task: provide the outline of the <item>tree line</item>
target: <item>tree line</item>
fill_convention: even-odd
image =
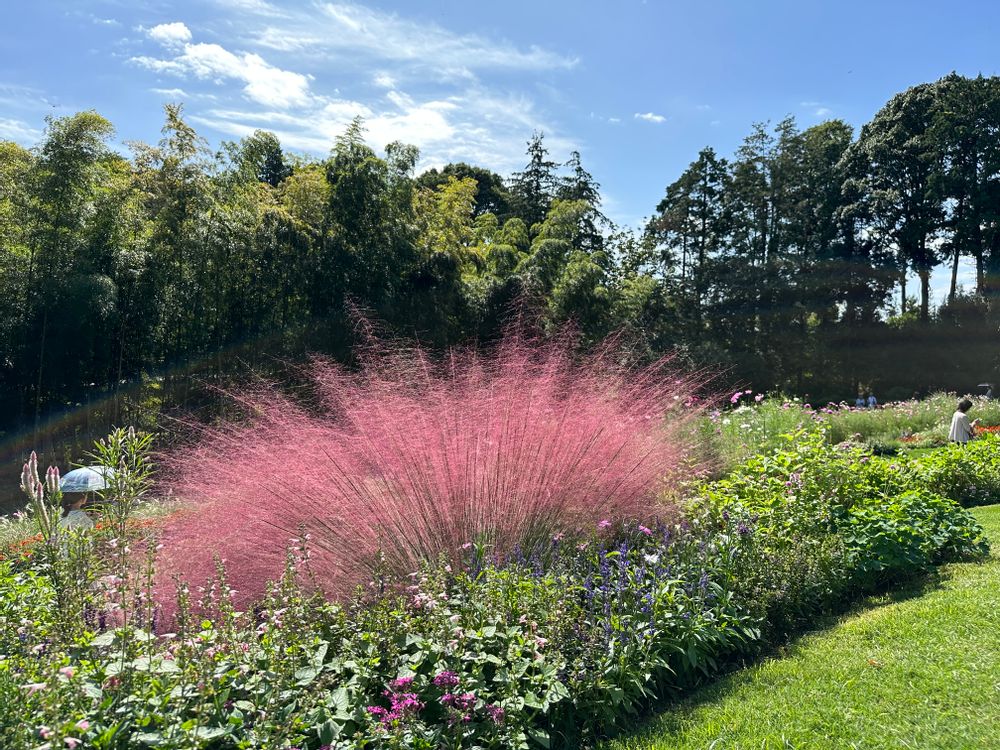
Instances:
[[[418,149],[394,142],[380,155],[366,144],[360,119],[345,130],[325,159],[289,155],[274,134],[260,131],[212,151],[172,104],[158,144],[131,143],[126,156],[112,147],[113,125],[93,111],[49,120],[42,141],[32,149],[0,142],[0,422],[21,425],[96,391],[106,392],[160,373],[223,370],[231,358],[253,362],[296,358],[314,350],[347,360],[353,340],[352,307],[394,332],[433,347],[494,340],[514,317],[528,312],[544,331],[574,325],[585,345],[621,330],[650,356],[678,349],[695,364],[724,368],[732,381],[838,400],[870,387],[888,397],[939,387],[966,389],[996,372],[1000,305],[1000,79],[952,75],[895,95],[858,133],[838,119],[801,129],[792,118],[754,126],[739,149],[727,158],[706,147],[667,189],[644,229],[616,228],[601,212],[600,187],[576,152],[554,161],[539,133],[530,138],[524,170],[507,177],[464,162],[417,173]],[[943,305],[933,306],[929,278],[941,268],[950,272],[950,290]],[[975,268],[975,289],[960,289],[956,276],[963,263]]]

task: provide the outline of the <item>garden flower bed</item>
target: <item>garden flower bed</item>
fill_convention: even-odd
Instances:
[[[256,606],[240,611],[221,564],[214,581],[181,587],[175,625],[168,634],[155,621],[152,545],[146,557],[116,555],[123,547],[141,548],[148,529],[99,529],[66,545],[62,553],[0,563],[0,742],[3,748],[67,747],[248,748],[487,748],[580,747],[620,726],[656,699],[694,686],[732,664],[754,656],[824,613],[870,591],[922,573],[941,561],[979,557],[987,550],[978,525],[964,509],[930,488],[963,488],[947,478],[972,469],[989,477],[996,443],[963,453],[960,469],[946,449],[926,464],[874,457],[858,446],[831,447],[820,432],[802,432],[736,468],[726,479],[692,489],[679,517],[654,525],[600,518],[591,528],[552,535],[547,548],[499,553],[487,544],[470,539],[438,562],[430,562],[405,579],[377,574],[350,599],[333,604],[313,594],[310,540],[300,539],[289,551],[283,575]]]

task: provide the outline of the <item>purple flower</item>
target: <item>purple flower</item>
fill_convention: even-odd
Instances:
[[[451,687],[457,685],[459,681],[458,675],[455,672],[446,670],[439,673],[433,678],[433,684],[438,687]]]
[[[645,526],[639,524],[638,529],[642,534],[647,535],[647,536],[652,535],[652,530]]]
[[[501,706],[493,704],[485,706],[485,711],[494,724],[499,725],[505,720],[505,711]]]
[[[390,689],[394,692],[398,692],[406,689],[410,687],[414,681],[414,677],[403,677],[394,680],[389,683]]]
[[[454,697],[454,706],[461,711],[468,711],[475,707],[476,697],[473,693],[463,693],[465,694],[458,695]]]

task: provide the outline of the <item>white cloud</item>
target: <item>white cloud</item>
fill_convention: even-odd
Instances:
[[[175,28],[168,34],[153,35],[160,26],[150,30],[149,35],[178,54],[169,60],[145,56],[134,57],[131,61],[156,72],[211,80],[221,83],[228,79],[234,79],[245,83],[243,90],[246,97],[265,106],[283,108],[306,105],[310,102],[309,80],[305,75],[273,66],[255,53],[236,54],[215,43],[183,43],[178,48],[177,43],[184,35]]]
[[[250,13],[262,16],[282,16],[287,15],[281,9],[263,0],[215,0],[216,4],[226,8],[240,11],[246,13]]]
[[[557,54],[536,46],[520,49],[509,43],[472,34],[455,34],[433,23],[415,21],[352,3],[326,2],[277,26],[269,26],[253,36],[258,45],[281,51],[310,49],[314,54],[363,56],[367,59],[406,62],[424,69],[430,68],[447,78],[470,78],[473,70],[486,69],[536,70],[567,69],[577,65],[577,59]]]
[[[421,168],[439,167],[449,162],[464,161],[480,164],[501,172],[508,172],[524,167],[527,138],[533,130],[549,131],[528,100],[518,97],[497,97],[481,90],[446,98],[417,99],[394,89],[379,103],[370,105],[347,99],[328,99],[308,111],[294,112],[271,111],[259,112],[218,108],[190,117],[193,121],[229,135],[242,137],[258,129],[272,130],[287,147],[315,153],[326,153],[356,116],[363,116],[367,139],[377,150],[396,140],[418,146],[421,151]],[[558,136],[546,136],[547,145],[553,153],[565,153],[580,148],[579,144]]]
[[[666,117],[661,115],[650,112],[645,113],[635,113],[634,118],[636,119],[658,124],[662,123],[666,121]]]
[[[0,140],[13,141],[25,145],[31,145],[38,141],[42,135],[41,131],[31,127],[26,123],[20,120],[0,117]]]
[[[191,31],[183,22],[174,22],[170,23],[160,24],[151,28],[147,32],[150,38],[166,46],[178,46],[190,41],[192,37]]]
[[[826,117],[833,114],[833,110],[828,106],[822,102],[816,101],[803,101],[799,103],[801,107],[812,110],[812,114],[816,117]]]
[[[564,72],[576,65],[576,59],[534,46],[520,46],[476,34],[456,33],[429,21],[405,18],[348,2],[316,0],[307,7],[254,0],[211,0],[214,5],[240,11],[226,13],[227,23],[210,27],[229,29],[229,35],[202,44],[197,37],[178,42],[161,39],[162,55],[132,57],[133,63],[160,74],[182,77],[183,89],[160,88],[154,91],[166,97],[183,90],[186,100],[207,98],[199,81],[217,85],[218,104],[188,111],[190,121],[230,137],[242,137],[259,128],[273,131],[288,148],[325,154],[355,116],[364,117],[368,140],[377,150],[396,139],[421,148],[421,169],[457,160],[478,163],[503,173],[524,167],[526,142],[534,130],[546,132],[546,144],[553,154],[564,155],[581,145],[562,136],[532,99],[516,91],[517,80],[528,80],[536,97],[546,72]],[[230,90],[233,82],[240,82],[246,103],[237,103]],[[488,87],[477,77],[479,72],[490,73]]]
[[[182,88],[152,88],[150,91],[159,95],[174,99],[186,98],[189,96]]]

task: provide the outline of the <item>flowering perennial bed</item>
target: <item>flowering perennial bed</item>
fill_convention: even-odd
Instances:
[[[497,748],[580,747],[620,725],[656,699],[693,686],[733,663],[755,655],[819,615],[871,590],[920,573],[942,561],[975,557],[987,551],[978,526],[969,513],[931,487],[968,494],[963,485],[944,481],[955,473],[951,453],[922,469],[871,456],[858,447],[829,447],[822,435],[801,433],[773,452],[749,459],[724,480],[697,489],[678,522],[653,526],[602,521],[584,535],[554,535],[548,548],[497,555],[487,544],[469,539],[452,557],[419,569],[406,581],[378,576],[352,599],[335,605],[310,594],[310,539],[299,540],[290,550],[284,575],[256,608],[238,612],[220,560],[217,578],[201,587],[181,587],[173,632],[160,632],[152,599],[152,558],[118,553],[152,544],[147,529],[106,528],[67,540],[56,554],[0,562],[0,748],[24,748]],[[989,475],[990,449],[963,452],[962,469]]]

